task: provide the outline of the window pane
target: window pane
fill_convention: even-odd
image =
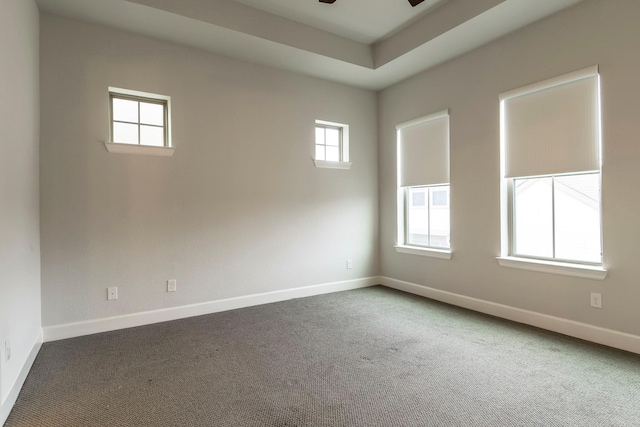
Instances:
[[[164,105],[151,103],[140,102],[140,123],[153,125],[164,126]]]
[[[416,189],[412,189],[411,199],[412,203],[412,206],[421,207],[425,206],[426,204],[427,189],[420,190]]]
[[[448,204],[448,191],[446,190],[436,190],[435,188],[432,192],[432,200],[433,206],[438,207],[447,206]]]
[[[324,128],[320,127],[316,127],[315,129],[316,139],[316,144],[320,144],[324,145],[325,143],[325,137],[324,139],[325,132]]]
[[[318,160],[326,160],[325,155],[325,147],[322,145],[316,145],[315,155],[315,159]]]
[[[164,147],[164,128],[160,127],[150,126],[140,126],[140,145],[157,146]]]
[[[448,197],[449,192],[447,187],[430,188],[431,194],[430,219],[430,246],[442,248],[450,248],[450,211]]]
[[[552,189],[552,178],[514,179],[514,203],[513,228],[515,232],[514,252],[518,255],[553,258],[553,222]]]
[[[585,174],[568,176],[556,177],[554,182],[555,208],[555,230],[556,258],[571,260],[601,263],[600,212],[600,174]]]
[[[420,205],[407,207],[407,243],[420,246],[429,246],[429,209],[427,203]],[[418,187],[414,188],[408,188],[408,200],[413,200],[414,196],[420,197],[421,193],[423,197],[428,190],[426,187]]]
[[[113,120],[118,121],[122,121],[138,123],[138,102],[136,101],[123,99],[113,98]]]
[[[138,144],[138,125],[123,123],[113,122],[113,142],[120,143]]]
[[[340,161],[340,156],[339,147],[326,146],[326,160],[329,161]]]
[[[340,130],[333,128],[326,128],[326,144],[332,146],[336,146],[337,148],[340,144]]]

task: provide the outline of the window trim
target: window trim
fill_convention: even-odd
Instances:
[[[505,267],[545,273],[597,280],[604,280],[608,273],[607,269],[600,265],[590,265],[565,262],[560,262],[530,258],[525,258],[513,256],[499,256],[495,258],[500,266]]]
[[[174,153],[174,148],[171,136],[171,97],[169,96],[133,90],[114,87],[108,87],[109,136],[108,140],[104,142],[106,148],[109,153],[126,154],[151,155],[165,157],[171,157]],[[114,142],[113,137],[113,98],[131,100],[148,103],[164,105],[164,146],[155,146],[140,144],[135,144]],[[139,121],[136,125],[140,126]]]
[[[164,157],[171,157],[174,153],[174,148],[170,147],[162,147],[119,143],[105,142],[105,147],[109,153],[121,154],[150,155]]]
[[[453,253],[451,250],[431,248],[432,247],[422,247],[406,245],[393,245],[397,253],[409,254],[434,258],[450,260],[452,259]]]
[[[332,161],[316,159],[315,156],[315,150],[317,145],[315,138],[315,134],[314,132],[313,147],[313,161],[315,166],[319,168],[342,169],[350,169],[352,164],[349,160],[349,125],[340,123],[321,120],[315,120],[314,130],[319,127],[326,128],[336,128],[340,130],[340,161]]]

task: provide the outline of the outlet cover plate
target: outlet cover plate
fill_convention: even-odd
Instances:
[[[602,295],[599,293],[591,293],[591,307],[598,308],[602,308]]]
[[[176,292],[177,290],[177,283],[176,279],[171,279],[167,281],[167,292]]]

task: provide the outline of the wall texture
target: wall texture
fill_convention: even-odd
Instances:
[[[7,402],[10,393],[37,342],[41,339],[39,201],[38,163],[39,137],[39,67],[38,11],[33,0],[1,0],[0,5],[0,92],[0,198],[0,337],[0,425],[14,402]],[[4,342],[10,340],[11,359],[5,362]]]
[[[640,2],[633,0],[598,1],[589,0],[465,55],[389,88],[379,93],[379,129],[381,253],[381,269],[384,276],[463,295],[638,335],[640,331],[640,287],[637,255],[640,238],[640,199],[636,188],[640,178],[640,145],[637,140],[640,133],[638,98],[640,91],[640,57],[636,54],[640,31]],[[495,259],[500,253],[499,146],[499,93],[514,88],[579,69],[599,63],[602,85],[603,156],[603,209],[604,263],[610,274],[603,282],[499,267]],[[451,121],[451,218],[453,259],[449,261],[396,253],[394,247],[396,236],[396,161],[395,124],[450,107]],[[602,292],[603,306],[601,310],[589,308],[589,292]]]
[[[285,289],[378,275],[378,218],[376,102],[375,93],[242,62],[90,24],[46,15],[41,17],[41,106],[42,110],[41,175],[41,205],[43,327]],[[167,158],[107,153],[103,143],[108,137],[108,86],[124,88],[172,96],[173,157]],[[351,170],[316,169],[312,161],[315,118],[350,124]],[[119,300],[107,302],[106,287],[119,286]],[[166,293],[166,279],[177,279],[178,293]],[[346,270],[345,259],[353,259],[353,269]]]

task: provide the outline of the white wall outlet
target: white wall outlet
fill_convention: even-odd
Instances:
[[[602,295],[599,293],[591,293],[591,307],[598,308],[602,308]]]
[[[348,259],[346,262],[346,268],[348,269],[352,269],[353,264],[351,259]]]
[[[11,359],[11,347],[10,340],[6,340],[4,344],[4,361],[7,362]]]
[[[177,283],[176,279],[171,279],[167,281],[167,292],[176,292],[177,290]]]
[[[118,288],[116,287],[109,287],[107,291],[108,300],[117,300],[118,298]]]

